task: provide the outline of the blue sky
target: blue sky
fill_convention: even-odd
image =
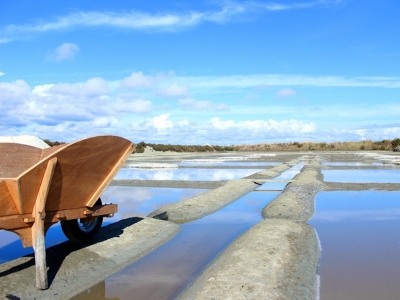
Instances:
[[[396,0],[327,0],[227,1],[108,1],[102,0],[70,1],[15,1],[0,1],[0,135],[16,135],[31,134],[54,140],[70,141],[97,134],[116,134],[138,142],[197,144],[251,144],[268,142],[374,140],[400,138],[400,22],[398,18],[400,2]]]

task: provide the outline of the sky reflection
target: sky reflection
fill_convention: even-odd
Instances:
[[[158,170],[140,170],[136,169],[122,168],[117,174],[114,179],[119,180],[125,179],[126,180],[133,179],[140,180],[170,180],[199,181],[210,181],[229,180],[242,178],[263,170],[264,169],[190,169]]]
[[[365,182],[368,183],[400,183],[400,170],[321,170],[324,177],[324,181],[331,182],[338,182],[361,183]]]
[[[103,204],[110,203],[118,204],[118,212],[111,218],[103,218],[103,225],[116,222],[116,221],[130,217],[143,217],[156,209],[168,204],[184,200],[206,192],[206,189],[185,189],[163,188],[148,188],[130,187],[108,186],[101,197]],[[28,254],[33,254],[33,248],[23,248],[19,237],[14,233],[0,229],[0,264]],[[58,244],[67,240],[61,229],[60,222],[50,228],[46,234],[45,238],[46,248]]]

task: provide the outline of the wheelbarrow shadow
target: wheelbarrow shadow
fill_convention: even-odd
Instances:
[[[46,249],[46,260],[48,268],[48,283],[50,287],[67,256],[74,252],[94,244],[105,241],[112,238],[119,237],[124,231],[124,229],[141,221],[144,218],[134,217],[130,217],[102,227],[97,235],[90,243],[81,245],[73,243],[69,241],[64,242]],[[0,273],[0,278],[8,275],[34,266],[35,262],[33,254],[30,254],[23,257],[21,263],[17,264],[10,262],[13,266],[1,272]],[[30,258],[29,261],[25,259]]]

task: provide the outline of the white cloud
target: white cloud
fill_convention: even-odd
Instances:
[[[254,88],[262,86],[266,86],[270,87],[275,86],[303,86],[326,87],[372,87],[395,88],[400,88],[400,77],[351,77],[349,78],[337,76],[318,76],[296,75],[262,74],[254,74],[252,75],[237,75],[217,77],[176,77],[175,80],[181,84],[190,86],[192,90],[199,90],[215,88],[227,88],[231,89]]]
[[[235,127],[235,122],[232,120],[225,121],[221,121],[219,117],[214,117],[216,118],[212,118],[210,121],[212,125],[215,129],[223,130]]]
[[[153,103],[150,101],[140,99],[134,100],[129,101],[129,100],[118,99],[115,107],[116,111],[121,112],[126,112],[124,113],[130,112],[139,113],[143,113],[151,111],[153,108]]]
[[[163,131],[174,128],[173,127],[173,124],[169,119],[170,114],[168,113],[164,114],[162,114],[158,116],[153,118],[152,121],[153,126],[159,131]]]
[[[205,22],[210,22],[222,24],[235,21],[237,17],[247,14],[285,10],[304,9],[320,6],[336,5],[343,1],[338,0],[322,0],[292,4],[269,3],[248,1],[242,2],[224,1],[222,6],[218,9],[213,11],[194,11],[180,12],[158,13],[153,14],[144,12],[135,11],[119,13],[113,12],[78,12],[60,17],[52,22],[40,21],[35,24],[19,25],[10,25],[3,27],[2,31],[10,37],[14,37],[18,34],[23,34],[37,32],[57,31],[82,27],[110,27],[137,30],[148,30],[173,31],[191,28]],[[8,42],[10,40],[6,37],[2,37],[0,41]]]
[[[75,58],[76,54],[80,49],[78,45],[71,43],[64,43],[58,47],[48,56],[50,60],[53,60],[59,62],[59,61],[72,60]]]
[[[157,91],[169,89],[169,95],[179,95],[178,91],[189,92],[185,87],[190,86],[195,95],[221,94],[223,98],[234,90],[235,80],[228,82],[233,77],[215,77],[214,81],[224,82],[223,86],[213,89],[197,88],[204,85],[204,78],[178,77],[170,75],[155,75],[149,76],[138,71],[129,77],[133,86],[146,86],[148,77],[153,85],[145,89],[123,90],[120,83],[126,78],[111,83],[101,78],[92,78],[82,82],[72,83],[48,83],[31,87],[23,79],[12,82],[0,82],[0,133],[7,134],[10,129],[21,134],[35,134],[43,137],[69,141],[95,134],[114,134],[126,136],[136,141],[158,142],[165,143],[219,144],[300,141],[336,141],[370,139],[375,140],[392,139],[400,136],[400,124],[397,120],[400,113],[400,105],[395,103],[367,104],[357,104],[357,110],[353,109],[354,104],[319,104],[323,109],[316,112],[307,107],[297,107],[285,105],[269,105],[260,101],[255,105],[233,104],[229,106],[210,101],[199,101],[189,97],[174,101],[157,98]],[[336,117],[340,128],[332,129],[331,115]],[[247,76],[252,83],[258,83],[252,76]],[[358,81],[353,78],[341,78],[350,82]],[[216,113],[229,108],[230,112]],[[240,95],[245,95],[247,91],[242,89]],[[223,90],[229,84],[229,90]],[[370,78],[369,83],[377,78]],[[197,85],[194,90],[192,84]]]
[[[297,94],[295,90],[287,88],[283,89],[277,92],[277,98],[284,98],[296,96],[296,94]]]
[[[304,123],[303,121],[294,120],[290,120],[276,121],[271,119],[267,121],[261,120],[256,120],[252,121],[248,120],[239,122],[232,121],[234,120],[221,121],[219,117],[215,117],[210,120],[211,123],[214,128],[220,130],[235,130],[257,132],[263,131],[261,132],[286,133],[311,133],[316,131],[316,126],[313,122],[308,123]]]
[[[155,83],[155,79],[153,77],[145,75],[141,72],[136,72],[138,73],[133,73],[128,77],[124,78],[121,82],[121,87],[126,88],[148,88],[153,87]]]
[[[118,124],[118,119],[113,117],[102,117],[98,118],[95,118],[93,121],[94,126],[99,127],[107,127],[114,126]]]
[[[147,140],[152,139],[153,141],[158,132],[159,133],[163,134],[168,131],[172,129],[173,129],[174,126],[171,120],[169,120],[170,115],[169,113],[165,113],[155,117],[144,120],[139,121],[131,123],[133,131],[146,132],[147,138]]]
[[[11,42],[12,40],[11,39],[3,38],[1,39],[0,40],[0,44],[5,43]]]
[[[16,81],[11,83],[4,82],[0,82],[0,115],[7,113],[7,110],[11,109],[29,99],[30,93],[31,90],[29,86],[25,81],[21,80]]]
[[[196,101],[195,99],[189,98],[179,99],[179,105],[181,105],[184,109],[188,110],[207,111],[220,111],[229,110],[229,107],[225,104],[217,104],[213,103],[210,101]]]
[[[77,83],[73,84],[67,83],[61,83],[52,85],[47,91],[48,94],[66,96],[77,96],[96,97],[104,95],[107,95],[110,91],[108,84],[104,79],[100,78],[92,78],[83,83]]]
[[[2,72],[1,73],[0,71],[0,76],[2,76],[6,74]]]
[[[181,86],[176,83],[173,83],[168,87],[162,90],[157,93],[159,96],[166,97],[186,97],[190,95],[189,88],[186,86]]]

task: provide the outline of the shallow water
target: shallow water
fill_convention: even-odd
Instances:
[[[382,162],[373,162],[369,163],[361,162],[322,162],[323,165],[332,166],[378,166],[391,165],[389,164],[385,164]]]
[[[115,222],[119,220],[135,216],[142,217],[159,208],[165,205],[193,197],[207,191],[204,189],[187,189],[165,188],[145,188],[108,186],[101,197],[103,203],[111,203],[118,204],[118,212],[111,218],[103,218],[103,225]],[[19,237],[14,233],[3,230],[0,230],[0,264],[28,254],[33,254],[33,248],[23,248]],[[47,248],[68,240],[63,233],[59,222],[50,228],[46,235],[45,240]]]
[[[111,218],[105,218],[104,222],[109,223],[113,223],[117,221],[131,217],[145,217],[151,212],[166,205],[184,200],[199,195],[209,190],[203,189],[190,189],[168,188],[148,188],[140,187],[118,186],[109,186],[105,191],[101,197],[103,203],[114,203],[118,204],[118,212]]]
[[[296,176],[296,175],[300,173],[300,172],[304,166],[303,162],[298,164],[294,165],[294,166],[280,174],[279,176],[274,178],[274,180],[289,180]]]
[[[72,299],[132,299],[134,294],[134,299],[173,299],[179,295],[232,241],[252,226],[262,220],[261,209],[279,194],[277,193],[256,193],[252,192],[215,213],[196,221],[181,225],[182,229],[173,239],[130,266],[106,279],[106,281]]]
[[[400,183],[400,170],[321,170],[324,177],[324,181],[331,182],[338,182],[361,183]]]
[[[223,167],[230,166],[270,166],[282,164],[279,162],[252,162],[244,161],[242,162],[228,161],[185,161],[177,163],[177,165],[182,166],[191,166],[195,167],[204,166],[219,166]]]
[[[117,174],[114,179],[119,180],[123,179],[128,180],[173,180],[196,181],[210,181],[229,180],[242,178],[263,170],[264,169],[200,169],[190,168],[167,170],[142,170],[138,169],[122,168]]]
[[[316,213],[309,222],[316,230],[320,239],[322,248],[319,271],[321,284],[320,289],[321,299],[352,299],[356,300],[383,299],[399,299],[400,291],[400,192],[380,192],[367,191],[363,192],[339,192],[319,193],[316,198]]]
[[[281,191],[285,188],[288,183],[289,182],[265,182],[259,187],[254,190],[257,191]]]

